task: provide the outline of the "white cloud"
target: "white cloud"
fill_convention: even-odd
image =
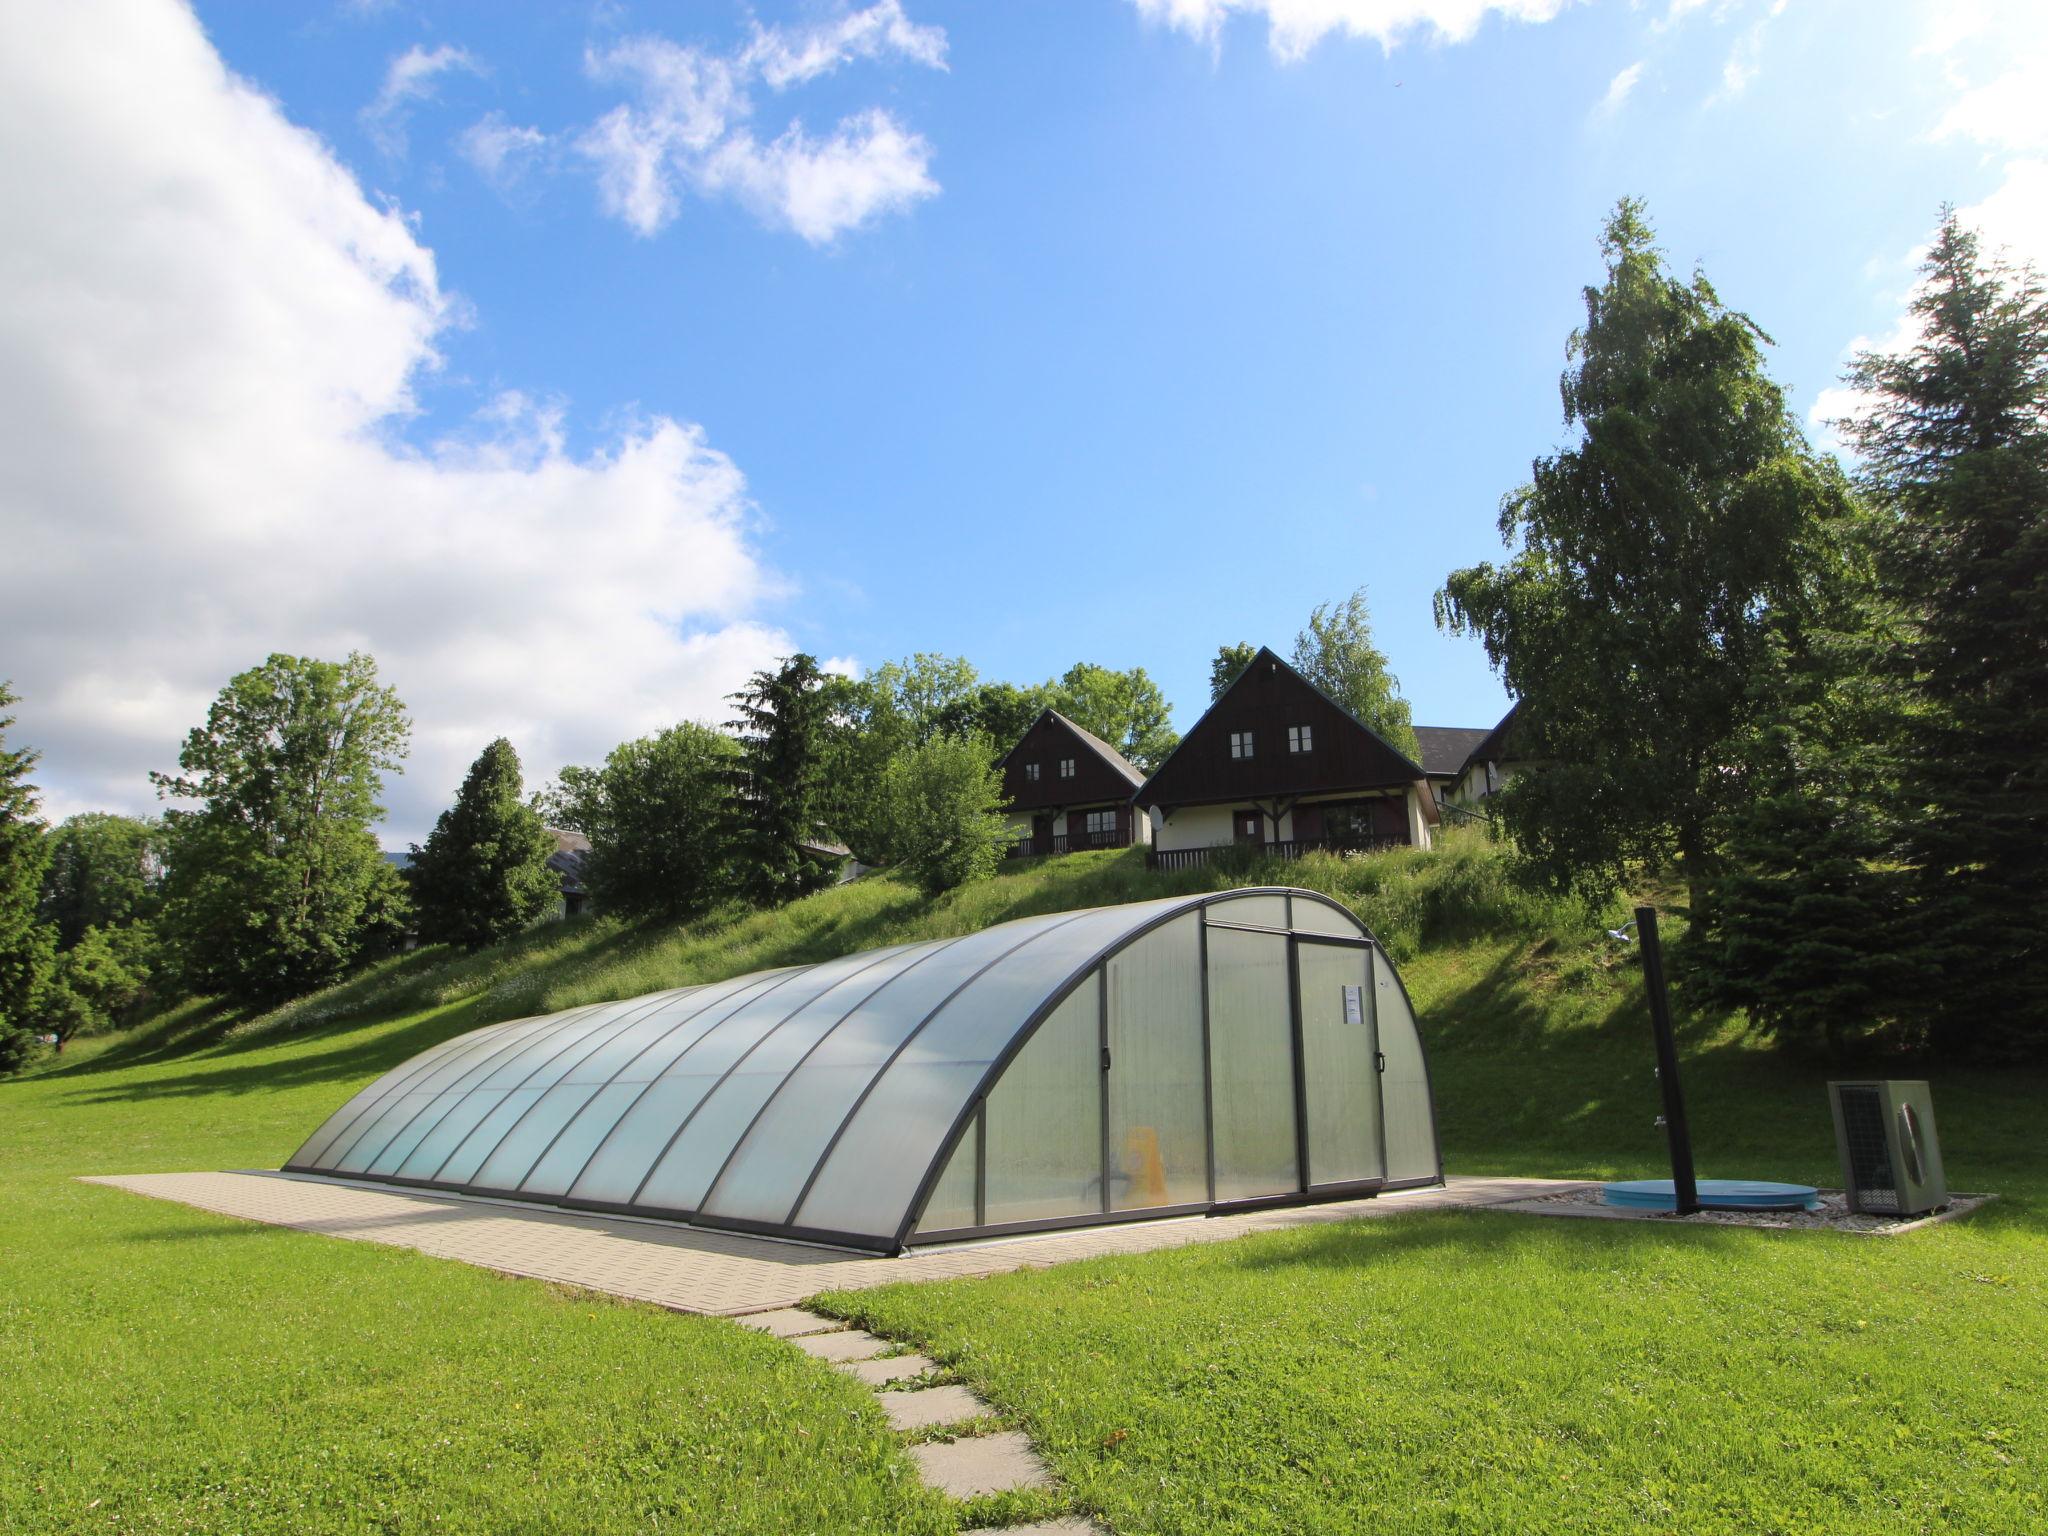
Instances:
[[[413,104],[434,97],[436,79],[451,71],[482,74],[481,67],[465,49],[447,44],[430,50],[416,45],[392,60],[377,96],[360,112],[360,120],[378,149],[393,159],[403,158],[408,148],[407,129]]]
[[[1142,15],[1217,46],[1224,26],[1234,13],[1264,17],[1270,51],[1281,60],[1298,61],[1331,34],[1373,39],[1389,52],[1412,32],[1423,32],[1442,42],[1462,42],[1474,35],[1488,14],[1497,13],[1507,20],[1542,23],[1553,18],[1568,0],[1132,0]]]
[[[148,808],[145,770],[167,766],[221,683],[274,649],[329,657],[367,648],[416,718],[410,770],[390,787],[393,836],[419,837],[489,738],[510,735],[534,779],[680,718],[723,719],[725,694],[789,643],[753,616],[777,584],[752,551],[744,477],[693,425],[651,415],[586,457],[565,446],[560,403],[501,394],[465,430],[422,450],[393,436],[455,312],[429,251],[400,213],[374,205],[321,142],[225,69],[189,12],[168,0],[112,0],[104,6],[21,0],[0,12],[0,141],[41,145],[38,154],[0,156],[0,198],[14,219],[0,253],[0,650],[23,698],[16,739],[39,746],[49,809]]]
[[[1596,116],[1609,117],[1617,113],[1635,88],[1644,70],[1644,62],[1639,60],[1622,69],[1612,78],[1606,91],[1595,109]]]
[[[457,149],[486,181],[501,191],[508,191],[517,185],[550,143],[548,135],[537,128],[511,124],[501,113],[493,111],[469,126],[457,139]]]
[[[1974,86],[1965,86],[1932,131],[1931,137],[1937,141],[1964,138],[1992,148],[2021,151],[2048,150],[2048,46],[2021,54],[1992,78]]]
[[[1956,209],[1959,220],[1978,234],[1984,255],[2033,265],[2037,271],[2048,272],[2048,160],[2024,159],[2007,163],[2002,184],[1980,202]],[[1867,351],[1892,354],[1904,352],[1918,344],[1923,333],[1918,319],[1908,308],[1919,288],[1918,270],[1930,248],[1924,242],[1909,254],[1904,264],[1916,269],[1915,282],[1897,297],[1899,314],[1883,336],[1858,336],[1845,350],[1845,360]],[[1868,410],[1868,399],[1844,383],[1820,391],[1808,416],[1819,440],[1839,451],[1843,445],[1834,423],[1852,420]]]
[[[756,27],[753,40],[741,59],[776,91],[813,79],[856,60],[872,60],[894,55],[932,68],[945,69],[947,38],[942,28],[910,22],[899,0],[883,0],[865,10],[848,13],[837,20],[804,28],[786,29]]]
[[[813,244],[824,244],[882,214],[902,209],[940,190],[930,173],[931,145],[877,107],[848,115],[822,140],[794,121],[772,142],[762,145],[748,125],[754,110],[746,88],[757,78],[778,89],[814,78],[852,60],[898,55],[929,67],[944,68],[944,32],[910,23],[897,0],[884,1],[823,26],[793,31],[757,27],[749,45],[730,58],[658,37],[640,36],[587,55],[587,71],[600,82],[625,84],[636,98],[613,108],[577,138],[577,148],[596,170],[601,207],[643,236],[656,234],[679,214],[686,192],[707,198],[732,195],[770,226],[788,228]]]

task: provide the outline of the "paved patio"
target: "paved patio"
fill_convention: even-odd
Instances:
[[[549,1280],[696,1313],[731,1315],[788,1307],[821,1291],[1002,1272],[1109,1254],[1136,1253],[1293,1227],[1424,1210],[1501,1205],[1582,1186],[1570,1180],[1452,1178],[1444,1188],[1407,1191],[1377,1198],[1217,1217],[1188,1217],[947,1245],[893,1258],[863,1256],[793,1243],[630,1218],[568,1212],[510,1202],[267,1171],[91,1176],[97,1183],[234,1217],[342,1238],[390,1244],[519,1276]]]

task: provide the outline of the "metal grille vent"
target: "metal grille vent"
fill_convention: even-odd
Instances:
[[[1852,1189],[1852,1207],[1873,1211],[1898,1211],[1902,1205],[1888,1148],[1882,1096],[1877,1088],[1866,1086],[1843,1086],[1838,1093]]]

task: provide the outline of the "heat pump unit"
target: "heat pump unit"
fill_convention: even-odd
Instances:
[[[1921,1081],[1878,1080],[1830,1082],[1828,1086],[1848,1206],[1850,1211],[1897,1215],[1917,1215],[1946,1205],[1948,1198],[1928,1083]]]

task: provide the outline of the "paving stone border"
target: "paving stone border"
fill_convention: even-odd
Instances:
[[[887,1390],[896,1382],[935,1372],[937,1364],[920,1353],[889,1355],[883,1352],[900,1346],[893,1341],[800,1308],[782,1308],[734,1317],[734,1322],[781,1339],[819,1361],[869,1385],[893,1430],[905,1437],[907,1450],[926,1485],[956,1500],[1023,1490],[1051,1490],[1058,1484],[1024,1431],[999,1428],[993,1408],[965,1385],[916,1383],[908,1390]],[[1009,1536],[1107,1536],[1101,1527],[1085,1517],[1071,1516],[1000,1528]],[[938,1439],[911,1440],[918,1432],[950,1427],[971,1432]]]
[[[1678,1227],[1735,1227],[1779,1231],[1827,1231],[1857,1236],[1884,1237],[1897,1235],[1968,1216],[1998,1196],[1987,1193],[1952,1193],[1948,1204],[1924,1216],[1905,1218],[1849,1211],[1842,1190],[1819,1189],[1823,1207],[1815,1211],[1707,1209],[1682,1217],[1670,1211],[1605,1204],[1599,1185],[1588,1186],[1501,1204],[1495,1208],[1519,1214],[1617,1221],[1650,1221]]]

